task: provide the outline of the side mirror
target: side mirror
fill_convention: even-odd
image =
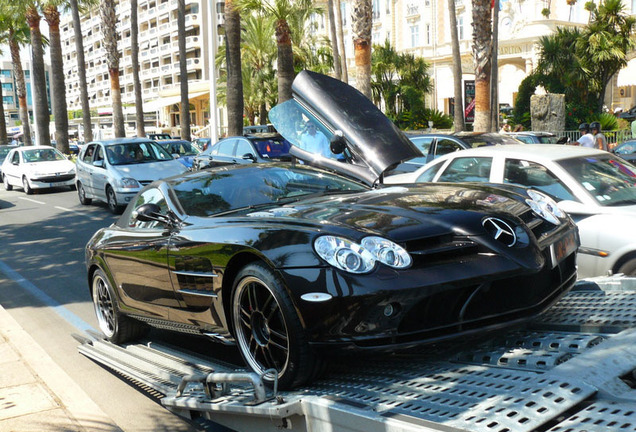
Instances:
[[[582,203],[576,201],[568,200],[564,200],[559,202],[558,203],[558,207],[564,212],[570,215],[591,215],[597,213],[590,209]]]
[[[157,221],[161,222],[165,222],[166,218],[165,216],[161,214],[161,208],[156,204],[152,203],[148,203],[140,206],[134,210],[132,215],[134,219],[143,222]]]
[[[172,155],[174,159],[179,159],[180,157],[181,156],[177,153],[173,153]]]
[[[256,162],[256,158],[253,154],[249,153],[247,153],[242,156],[243,161],[244,160],[251,160],[252,162]]]
[[[101,168],[105,167],[104,166],[104,161],[102,160],[98,160],[93,162],[93,166]]]
[[[344,137],[343,132],[337,129],[334,134],[330,140],[330,149],[333,154],[341,154],[345,151],[346,147],[346,141]]]

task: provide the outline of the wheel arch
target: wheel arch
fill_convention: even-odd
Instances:
[[[612,273],[615,274],[622,265],[631,260],[636,259],[636,250],[631,251],[624,254],[617,260],[616,261],[612,267]]]

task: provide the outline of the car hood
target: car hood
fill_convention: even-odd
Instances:
[[[399,242],[454,232],[466,235],[483,233],[482,221],[486,216],[507,214],[513,218],[520,218],[529,211],[523,196],[487,186],[468,188],[460,185],[442,184],[430,184],[422,186],[416,185],[407,187],[399,186],[381,188],[355,194],[324,196],[319,198],[309,199],[290,205],[248,213],[247,217],[285,219],[286,223],[306,225],[308,223],[314,224],[324,232],[328,229],[338,231],[343,235],[359,233],[382,235]]]
[[[419,150],[392,121],[385,116],[368,98],[354,88],[334,78],[308,71],[302,71],[296,77],[292,85],[292,99],[273,108],[270,112],[270,118],[276,128],[292,145],[290,152],[293,156],[310,164],[335,171],[357,179],[371,185],[377,182],[386,170],[406,160],[423,156]],[[347,163],[309,153],[296,146],[299,124],[307,120],[315,120],[331,134],[342,134],[348,150],[352,156]]]
[[[130,177],[137,180],[152,181],[184,173],[189,170],[181,163],[177,160],[171,160],[167,161],[161,161],[139,164],[118,165],[112,167],[124,177]]]
[[[33,173],[65,173],[75,170],[75,164],[67,160],[56,160],[58,161],[53,161],[30,163],[24,164],[24,170]]]

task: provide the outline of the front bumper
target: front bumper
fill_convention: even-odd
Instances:
[[[29,179],[29,186],[33,189],[40,189],[60,187],[69,186],[74,186],[76,177],[75,174],[64,174],[60,175],[51,175],[35,177]]]
[[[529,320],[556,302],[573,286],[576,280],[576,252],[571,253],[553,268],[549,262],[549,250],[542,252],[545,259],[540,268],[524,268],[505,257],[480,255],[457,262],[450,262],[429,268],[422,267],[399,271],[381,268],[368,275],[352,275],[327,267],[321,268],[289,269],[282,272],[313,347],[348,350],[361,349],[386,350],[442,340],[504,327]],[[301,295],[323,292],[332,296],[329,300],[318,302],[303,300]]]

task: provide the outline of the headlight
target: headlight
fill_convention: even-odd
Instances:
[[[533,190],[528,190],[527,193],[530,198],[525,201],[535,213],[549,222],[557,225],[560,224],[560,219],[565,217],[564,212],[560,209],[558,207],[557,203],[551,198],[543,193]]]
[[[342,270],[353,273],[366,273],[371,271],[375,266],[375,262],[379,261],[394,268],[403,268],[408,267],[411,263],[411,258],[403,248],[389,240],[379,237],[369,237],[362,239],[362,246],[344,238],[328,235],[319,237],[315,240],[314,245],[315,249],[319,256],[333,266]]]
[[[123,178],[119,180],[119,184],[121,188],[139,188],[140,184],[133,178]]]

